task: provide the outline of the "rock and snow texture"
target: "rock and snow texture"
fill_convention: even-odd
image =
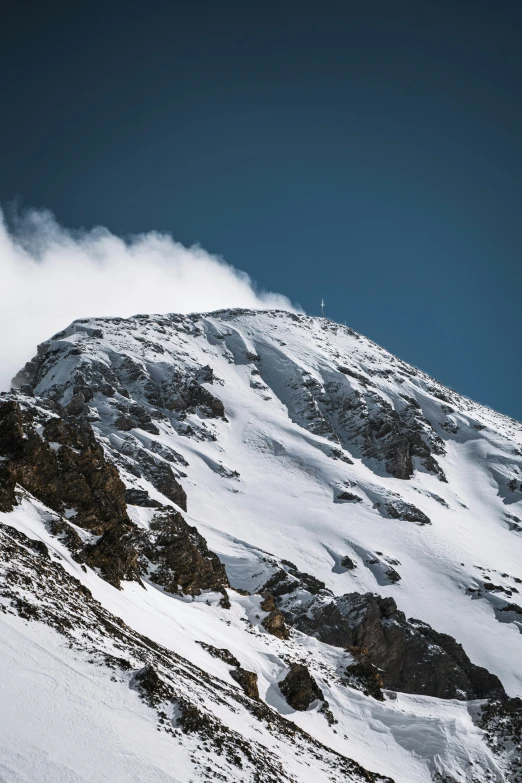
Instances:
[[[0,423],[0,516],[4,547],[11,547],[2,576],[1,606],[7,630],[2,654],[22,688],[3,681],[2,733],[0,773],[12,780],[208,780],[372,780],[355,764],[401,783],[520,781],[520,708],[516,699],[522,692],[522,425],[454,393],[345,326],[286,312],[225,311],[203,315],[139,316],[129,319],[82,319],[43,344],[14,382],[21,391],[0,399],[7,413]],[[58,750],[37,725],[45,720],[50,680],[69,685],[56,691],[55,731],[78,725],[79,747]],[[299,665],[310,693],[322,694],[305,709],[293,709],[280,686]],[[337,606],[349,617],[346,634],[331,632]],[[93,745],[93,770],[87,768],[85,742]],[[87,602],[76,626],[72,606]],[[46,542],[47,551],[27,546],[33,540]],[[42,493],[49,480],[56,491]],[[94,709],[104,691],[103,708]]]

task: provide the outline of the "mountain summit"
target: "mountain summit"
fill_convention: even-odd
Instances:
[[[45,342],[0,398],[0,590],[3,626],[2,736],[1,771],[11,780],[207,781],[391,781],[398,783],[512,783],[521,782],[522,680],[522,425],[454,392],[344,325],[283,311],[226,310],[205,314],[81,319]]]

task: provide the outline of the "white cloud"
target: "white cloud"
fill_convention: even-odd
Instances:
[[[171,235],[154,232],[123,239],[102,228],[78,232],[69,231],[59,226],[50,212],[31,211],[15,221],[12,228],[8,227],[0,210],[0,389],[8,389],[12,376],[35,354],[37,345],[78,318],[94,316],[130,316],[137,313],[202,312],[228,307],[296,309],[285,296],[257,290],[250,277],[197,246],[187,248],[172,239]]]

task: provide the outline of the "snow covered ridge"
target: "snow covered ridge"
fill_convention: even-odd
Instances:
[[[228,311],[201,315],[137,316],[130,319],[82,319],[43,344],[14,382],[20,391],[0,398],[0,520],[9,554],[1,590],[9,641],[2,651],[18,670],[21,683],[34,679],[31,692],[47,692],[30,665],[37,655],[36,626],[55,676],[70,683],[60,709],[89,726],[90,736],[107,736],[93,755],[110,780],[138,780],[130,768],[118,769],[118,743],[102,726],[115,726],[109,707],[94,720],[81,696],[81,677],[92,681],[92,694],[107,686],[125,718],[125,740],[146,780],[309,780],[374,780],[365,768],[399,781],[520,781],[521,702],[522,678],[519,669],[522,621],[522,425],[464,398],[349,329],[327,321],[284,312]],[[43,740],[19,709],[18,735],[12,728],[0,764],[21,776],[37,758],[40,779],[61,779],[42,754]],[[53,762],[73,770],[73,780],[90,780],[83,757],[72,748]],[[86,608],[62,615],[56,609],[68,603]],[[86,589],[100,605],[94,613],[85,604]],[[21,756],[17,736],[26,739]],[[272,730],[282,738],[275,748]]]

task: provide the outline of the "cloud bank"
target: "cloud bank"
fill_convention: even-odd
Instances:
[[[167,234],[152,232],[122,239],[103,227],[85,231],[70,231],[60,227],[50,212],[33,210],[16,219],[8,226],[0,210],[0,390],[7,390],[14,374],[35,354],[37,345],[78,318],[97,316],[117,316],[128,317],[137,313],[202,312],[228,307],[296,309],[286,297],[275,293],[259,291],[249,276],[198,246],[187,248]]]

